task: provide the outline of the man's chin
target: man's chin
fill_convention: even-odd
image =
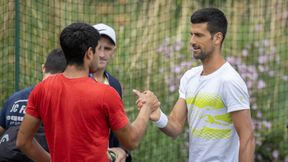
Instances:
[[[196,59],[200,59],[201,55],[201,53],[199,52],[195,53],[197,52],[193,52],[193,58]]]
[[[102,71],[103,70],[104,71],[106,67],[107,66],[98,66],[96,71]]]
[[[95,68],[91,68],[89,69],[89,73],[95,73],[102,70],[102,68],[101,67],[97,67]]]

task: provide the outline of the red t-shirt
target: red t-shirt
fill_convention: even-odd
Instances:
[[[96,82],[87,76],[82,78],[72,79],[67,78],[62,74],[58,74],[50,77],[41,82],[34,88],[29,97],[26,113],[42,120],[44,127],[52,162],[103,162],[108,161],[107,154],[109,131],[109,129],[116,130],[122,128],[128,123],[128,119],[125,113],[123,103],[119,95],[112,87]]]

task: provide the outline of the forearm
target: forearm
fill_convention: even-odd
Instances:
[[[174,117],[171,114],[168,118],[168,122],[166,127],[162,128],[159,129],[167,135],[171,137],[176,137],[183,132],[184,126],[184,125],[179,123],[175,121]]]
[[[50,162],[50,157],[49,153],[44,150],[37,141],[33,138],[38,129],[38,128],[40,124],[40,120],[26,113],[19,129],[17,136],[16,143],[16,147],[18,148],[24,153],[31,159],[34,161],[39,162]]]
[[[131,139],[132,143],[136,143],[137,147],[143,137],[145,133],[146,129],[148,125],[149,119],[149,115],[150,117],[151,112],[150,108],[145,105],[140,111],[136,119],[135,120],[131,125],[131,131],[130,136],[131,134]]]
[[[250,162],[254,161],[255,144],[255,140],[252,123],[251,117],[249,109],[245,109],[243,110],[232,112],[231,113],[232,120],[236,130],[239,137],[240,142],[239,157],[239,162]]]
[[[158,126],[162,132],[163,132],[167,135],[172,137],[176,137],[177,136],[183,132],[187,117],[187,113],[186,102],[184,99],[180,98],[179,98],[168,117],[168,121],[166,126],[162,124],[162,128]],[[153,120],[151,121],[155,121],[159,122],[160,119],[161,121],[161,116],[163,115],[167,116],[165,114],[161,113],[161,109],[160,111],[159,109],[154,112],[153,113],[151,117],[153,117]]]
[[[43,149],[39,143],[34,139],[30,142],[28,142],[22,145],[18,146],[17,147],[25,154],[31,159],[37,162],[50,162],[50,155],[47,151]]]
[[[247,138],[243,138],[241,139],[240,137],[240,143],[239,158],[239,162],[253,162],[254,160],[255,144],[255,139],[253,133],[250,133],[250,136],[246,137]]]

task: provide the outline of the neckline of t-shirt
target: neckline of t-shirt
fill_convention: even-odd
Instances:
[[[89,75],[81,77],[77,78],[70,78],[66,77],[62,72],[60,75],[63,79],[73,81],[74,81],[78,80],[76,81],[81,80],[86,80],[91,78],[88,76]]]
[[[203,80],[209,79],[213,77],[217,76],[217,74],[221,72],[227,65],[228,67],[228,62],[225,62],[222,66],[212,73],[207,75],[201,75],[201,74],[203,70],[203,66],[202,64],[202,68],[199,74],[200,75],[200,79]]]

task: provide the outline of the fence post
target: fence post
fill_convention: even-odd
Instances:
[[[17,92],[19,89],[20,67],[20,36],[20,7],[19,0],[16,0],[15,3],[15,88]]]

